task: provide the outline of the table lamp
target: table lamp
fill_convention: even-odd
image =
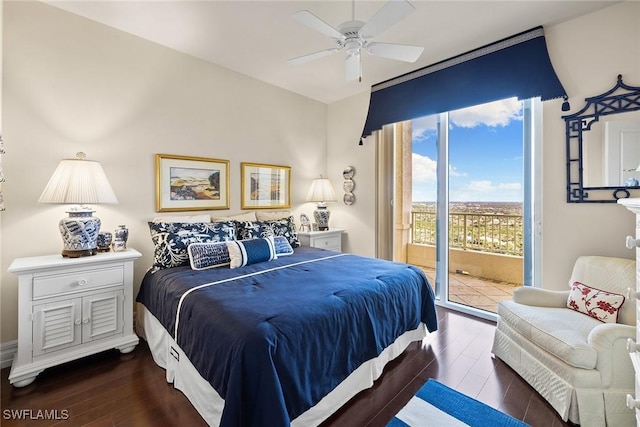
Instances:
[[[97,251],[97,239],[101,223],[99,218],[92,216],[94,210],[85,204],[119,203],[99,162],[87,160],[84,153],[78,152],[75,159],[65,159],[61,160],[40,197],[37,203],[63,204],[77,204],[66,212],[70,215],[59,222],[59,227],[64,246],[61,256],[73,258],[95,255]]]
[[[320,231],[328,230],[329,228],[328,221],[329,223],[330,212],[327,208],[326,202],[336,202],[336,196],[329,179],[321,177],[313,180],[311,187],[307,196],[307,201],[313,202],[317,203],[317,208],[314,212],[314,217]]]

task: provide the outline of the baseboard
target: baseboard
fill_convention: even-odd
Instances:
[[[18,341],[14,340],[9,342],[0,344],[0,370],[11,366],[15,355],[17,351]]]

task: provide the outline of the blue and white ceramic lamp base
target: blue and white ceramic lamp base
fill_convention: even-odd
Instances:
[[[69,217],[62,219],[59,224],[59,228],[63,242],[63,247],[62,256],[72,258],[95,255],[97,251],[97,240],[101,224],[100,219],[92,216],[93,211],[68,211]]]
[[[329,230],[329,225],[330,211],[327,210],[326,207],[318,206],[314,213],[314,219],[318,226],[318,230],[322,231]]]

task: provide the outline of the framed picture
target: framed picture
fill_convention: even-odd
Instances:
[[[242,162],[241,165],[241,209],[261,209],[284,208],[290,208],[290,190],[291,168],[286,166],[268,165]]]
[[[160,212],[229,209],[229,161],[211,158],[156,154],[156,210]]]

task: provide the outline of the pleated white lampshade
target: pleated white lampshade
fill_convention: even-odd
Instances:
[[[100,163],[86,159],[85,153],[76,153],[77,159],[63,159],[59,164],[39,198],[38,203],[83,205],[79,207],[75,207],[68,211],[69,217],[60,220],[59,227],[64,245],[62,255],[66,257],[77,257],[93,255],[97,252],[97,239],[101,224],[100,219],[92,216],[93,210],[84,204],[113,204],[118,203],[117,199]]]
[[[83,153],[78,153],[79,158],[61,160],[40,197],[37,203],[64,204],[87,204],[118,203],[117,199],[100,163],[96,161],[86,160]]]
[[[335,193],[329,179],[321,177],[313,180],[312,184],[307,196],[307,201],[320,203],[333,202],[337,201]]]

